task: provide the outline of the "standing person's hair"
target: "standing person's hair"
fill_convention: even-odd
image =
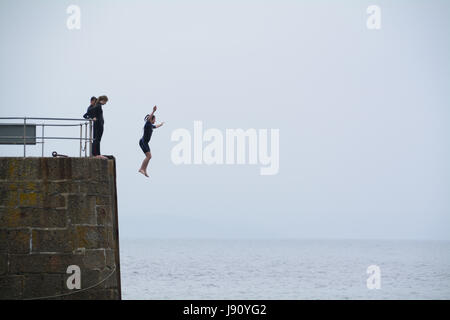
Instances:
[[[97,100],[97,102],[103,101],[106,102],[108,101],[108,97],[105,95],[101,95],[103,96],[99,96]]]
[[[92,96],[90,100],[91,102],[92,104],[92,102],[96,103],[97,102],[97,98],[94,96]]]

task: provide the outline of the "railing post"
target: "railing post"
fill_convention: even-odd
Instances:
[[[42,142],[41,140],[42,146],[42,157],[44,157],[44,139],[45,141],[44,134],[44,128],[45,124],[43,122],[42,127]]]
[[[84,142],[85,141],[84,145],[85,157],[87,157],[87,121],[85,124],[85,138]]]
[[[80,146],[79,157],[81,157],[82,153],[82,123],[80,123]]]
[[[23,135],[24,143],[24,154],[23,156],[25,159],[26,155],[26,117],[24,117],[24,137]]]
[[[89,156],[92,157],[92,141],[93,143],[92,138],[92,120],[90,120],[89,123]]]

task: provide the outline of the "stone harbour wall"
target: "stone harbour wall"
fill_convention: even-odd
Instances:
[[[0,158],[0,299],[121,299],[119,245],[115,163],[115,159],[109,160],[90,158]],[[69,288],[68,281],[73,284],[75,272],[69,266],[79,266],[80,288]]]

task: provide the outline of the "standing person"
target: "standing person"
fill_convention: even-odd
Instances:
[[[108,102],[108,97],[104,95],[98,98],[96,103],[94,107],[89,107],[87,113],[85,114],[85,118],[94,119],[93,135],[92,154],[96,157],[104,158],[100,152],[100,144],[104,129],[104,122],[102,106]]]
[[[90,109],[94,108],[97,102],[97,99],[94,95],[90,100],[90,104],[87,110],[87,111],[83,116],[84,119],[89,119],[89,113]]]
[[[165,123],[163,122],[155,126],[156,118],[154,114],[157,109],[157,105],[153,107],[153,112],[145,117],[144,121],[145,121],[143,136],[139,141],[139,144],[146,157],[143,161],[141,167],[138,172],[148,177],[147,171],[147,167],[152,156],[151,155],[149,144],[148,144],[151,138],[153,131],[153,129],[161,127]]]

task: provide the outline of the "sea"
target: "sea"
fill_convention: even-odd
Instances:
[[[175,239],[167,240],[147,239],[120,239],[122,299],[173,299],[177,300],[192,299],[266,299],[270,300],[287,299],[327,300],[334,299],[450,299],[450,242],[441,241],[381,240],[235,240]]]

